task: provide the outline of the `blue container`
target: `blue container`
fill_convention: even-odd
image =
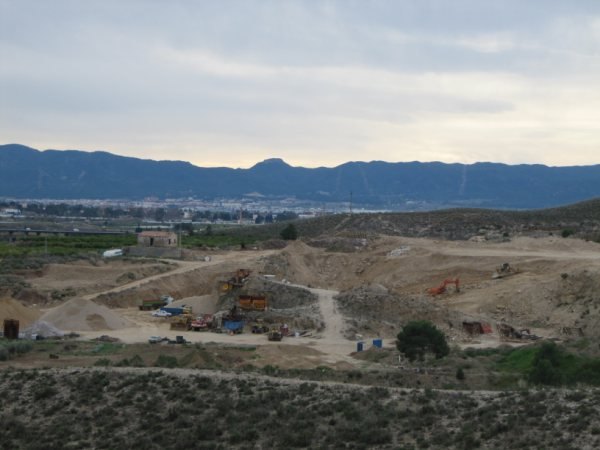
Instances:
[[[360,341],[358,342],[357,343],[357,352],[362,352],[364,348],[364,342]]]
[[[179,307],[164,307],[160,309],[162,310],[170,313],[174,316],[183,314],[184,312],[183,308]]]
[[[244,321],[223,321],[223,327],[231,331],[235,331],[243,329],[244,325]]]
[[[382,348],[383,345],[382,340],[383,339],[373,339],[373,346],[378,348]]]

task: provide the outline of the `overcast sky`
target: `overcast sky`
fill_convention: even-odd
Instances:
[[[281,157],[291,164],[309,167],[334,166],[347,161],[413,161],[535,163],[564,166],[600,163],[600,0],[514,0],[262,1],[0,0],[0,143],[20,143],[40,149],[106,150],[116,154],[146,158],[187,160],[198,166],[248,167],[266,158]]]

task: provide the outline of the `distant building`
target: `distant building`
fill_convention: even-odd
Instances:
[[[153,247],[177,247],[178,243],[178,238],[176,233],[168,231],[143,231],[137,235],[138,246]]]
[[[5,208],[1,210],[0,211],[0,217],[16,217],[21,215],[21,210],[13,208]]]

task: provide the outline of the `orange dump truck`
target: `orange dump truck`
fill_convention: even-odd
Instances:
[[[268,303],[265,295],[260,295],[256,296],[246,295],[239,295],[239,307],[243,310],[264,311],[267,309]]]

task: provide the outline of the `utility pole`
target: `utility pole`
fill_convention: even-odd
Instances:
[[[180,220],[179,232],[178,247],[181,248],[182,231],[182,220]]]
[[[351,192],[350,190],[350,202],[349,206],[350,214],[351,215],[353,211],[352,210],[353,194],[352,190]]]

